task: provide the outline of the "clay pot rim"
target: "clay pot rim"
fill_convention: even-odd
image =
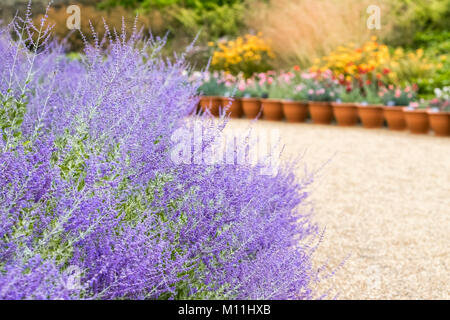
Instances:
[[[446,115],[450,116],[450,111],[437,111],[427,110],[427,113],[430,115]]]
[[[410,109],[406,107],[402,108],[403,112],[407,113],[424,114],[428,114],[428,109]]]
[[[369,105],[371,104],[365,105],[359,103],[355,106],[357,106],[357,108],[362,109],[378,109],[383,110],[384,105]]]
[[[272,103],[281,103],[282,101],[282,99],[276,99],[265,98],[261,99],[262,104],[263,103],[265,102]]]
[[[281,102],[282,104],[299,105],[306,105],[309,103],[306,101],[302,101],[286,100],[282,99]]]
[[[331,105],[332,102],[330,101],[308,101],[308,104],[326,105]]]
[[[341,108],[355,108],[357,107],[357,103],[351,102],[333,102],[330,104],[334,107]]]
[[[402,110],[407,107],[403,106],[385,106],[384,105],[383,110],[392,111],[404,111]]]
[[[254,102],[258,101],[258,102],[262,100],[260,98],[252,97],[241,97],[243,98],[239,98],[243,101],[247,101],[251,102],[256,101]]]

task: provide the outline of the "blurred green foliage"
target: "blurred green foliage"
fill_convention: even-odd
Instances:
[[[202,7],[196,9],[192,9],[185,7],[173,6],[166,10],[174,19],[176,23],[170,27],[173,33],[183,30],[188,36],[195,36],[201,29],[200,39],[211,40],[215,40],[220,37],[227,36],[237,36],[244,26],[243,20],[244,14],[244,8],[243,4],[237,3],[212,7],[208,9],[202,9]]]
[[[438,38],[440,34],[450,31],[450,0],[397,0],[391,2],[391,6],[390,15],[388,19],[393,22],[393,30],[387,35],[386,40],[390,45],[399,46],[413,46],[417,45],[417,40],[416,35],[424,34],[437,34]],[[446,40],[449,41],[448,37]]]
[[[207,45],[208,41],[214,41],[224,37],[237,37],[246,26],[244,22],[245,0],[104,0],[100,3],[99,7],[103,9],[110,9],[119,6],[134,10],[142,15],[146,15],[151,12],[159,12],[164,22],[165,27],[169,32],[167,45],[163,50],[168,53],[175,51],[182,50],[191,43],[193,39],[197,37],[195,50],[187,57],[193,64],[205,66],[210,56],[210,51]]]
[[[117,6],[122,6],[128,8],[134,8],[139,12],[146,13],[152,10],[160,10],[167,21],[167,27],[171,32],[173,36],[187,36],[193,38],[200,32],[200,38],[207,40],[214,40],[220,37],[227,36],[236,36],[244,26],[243,20],[244,4],[244,0],[105,0],[100,5],[101,8],[109,8]]]
[[[425,79],[419,79],[418,83],[421,90],[428,99],[434,95],[434,88],[441,88],[450,86],[450,29],[447,30],[439,31],[416,32],[414,39],[414,47],[418,47],[424,48],[426,56],[443,65],[439,68],[438,68],[432,77]]]
[[[432,97],[434,88],[450,86],[450,0],[397,0],[392,2],[393,9],[390,18],[393,22],[393,26],[392,30],[385,39],[388,44],[394,46],[399,46],[409,49],[414,49],[423,48],[424,52],[424,57],[436,63],[443,65],[435,71],[431,77],[414,79],[409,79],[418,83],[420,90],[421,97]]]

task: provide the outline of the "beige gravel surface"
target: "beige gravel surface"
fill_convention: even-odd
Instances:
[[[330,299],[337,295],[337,299],[450,299],[450,139],[421,135],[413,135],[406,132],[393,132],[386,129],[369,130],[357,127],[345,128],[308,124],[290,124],[282,122],[257,121],[254,125],[255,130],[279,130],[285,147],[283,158],[289,158],[304,153],[303,162],[311,170],[317,169],[327,163],[316,177],[312,192],[315,209],[314,219],[325,229],[324,238],[314,258],[318,267],[326,263],[335,268],[348,257],[344,264],[332,278],[321,280],[318,290],[329,293]],[[226,130],[249,127],[249,120],[231,120]],[[303,176],[303,169],[299,168],[298,175]]]

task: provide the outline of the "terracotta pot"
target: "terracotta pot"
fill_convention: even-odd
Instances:
[[[418,134],[426,134],[428,133],[430,128],[428,115],[427,110],[417,110],[405,108],[403,110],[404,112],[407,125],[411,133]]]
[[[232,118],[240,118],[242,115],[242,104],[240,99],[236,98],[223,97],[222,100],[222,104],[224,108],[228,108],[229,109],[225,112]]]
[[[209,110],[211,114],[217,117],[219,116],[221,103],[222,101],[222,97],[210,96],[202,96],[200,100],[200,107],[203,112],[207,110]]]
[[[364,128],[372,129],[373,128],[380,128],[382,127],[384,122],[383,111],[383,106],[379,105],[370,105],[366,106],[362,105],[358,105],[357,110],[358,108],[358,112],[359,118],[360,118]]]
[[[276,121],[281,121],[283,118],[283,109],[281,101],[276,99],[262,99],[261,102],[263,112],[263,116],[265,120]]]
[[[435,112],[429,111],[428,113],[430,125],[436,136],[450,136],[450,112]]]
[[[304,102],[288,101],[284,100],[280,103],[282,103],[283,111],[285,116],[287,120],[287,122],[293,123],[298,122],[304,122],[307,116],[308,110],[308,106],[306,102]]]
[[[330,102],[326,102],[310,101],[309,104],[309,109],[313,123],[318,124],[329,124],[332,122],[333,118],[333,111]]]
[[[403,107],[385,107],[383,108],[384,116],[388,124],[388,126],[390,130],[401,131],[406,129],[406,122],[403,111]]]
[[[261,103],[260,99],[256,98],[243,98],[241,99],[242,107],[243,111],[247,119],[255,119],[259,114],[261,110]]]
[[[338,103],[332,102],[333,112],[339,126],[355,126],[358,120],[358,114],[356,104],[352,103]]]

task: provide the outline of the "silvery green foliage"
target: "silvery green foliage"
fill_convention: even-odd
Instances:
[[[241,165],[176,165],[170,160],[171,134],[186,123],[185,118],[195,109],[198,84],[188,82],[183,56],[172,63],[157,56],[162,42],[143,39],[137,31],[130,35],[112,33],[103,41],[110,42],[107,51],[100,41],[94,46],[87,46],[82,60],[68,60],[58,45],[47,42],[48,32],[30,27],[28,14],[24,20],[16,20],[0,34],[0,130],[0,299],[222,299],[292,299],[312,297],[311,284],[315,277],[310,258],[309,238],[317,233],[317,227],[310,223],[309,212],[303,206],[307,198],[306,186],[312,181],[297,181],[290,167],[282,168],[276,176],[262,176],[256,167]],[[80,286],[68,286],[71,275],[66,271],[75,265],[80,271]]]

